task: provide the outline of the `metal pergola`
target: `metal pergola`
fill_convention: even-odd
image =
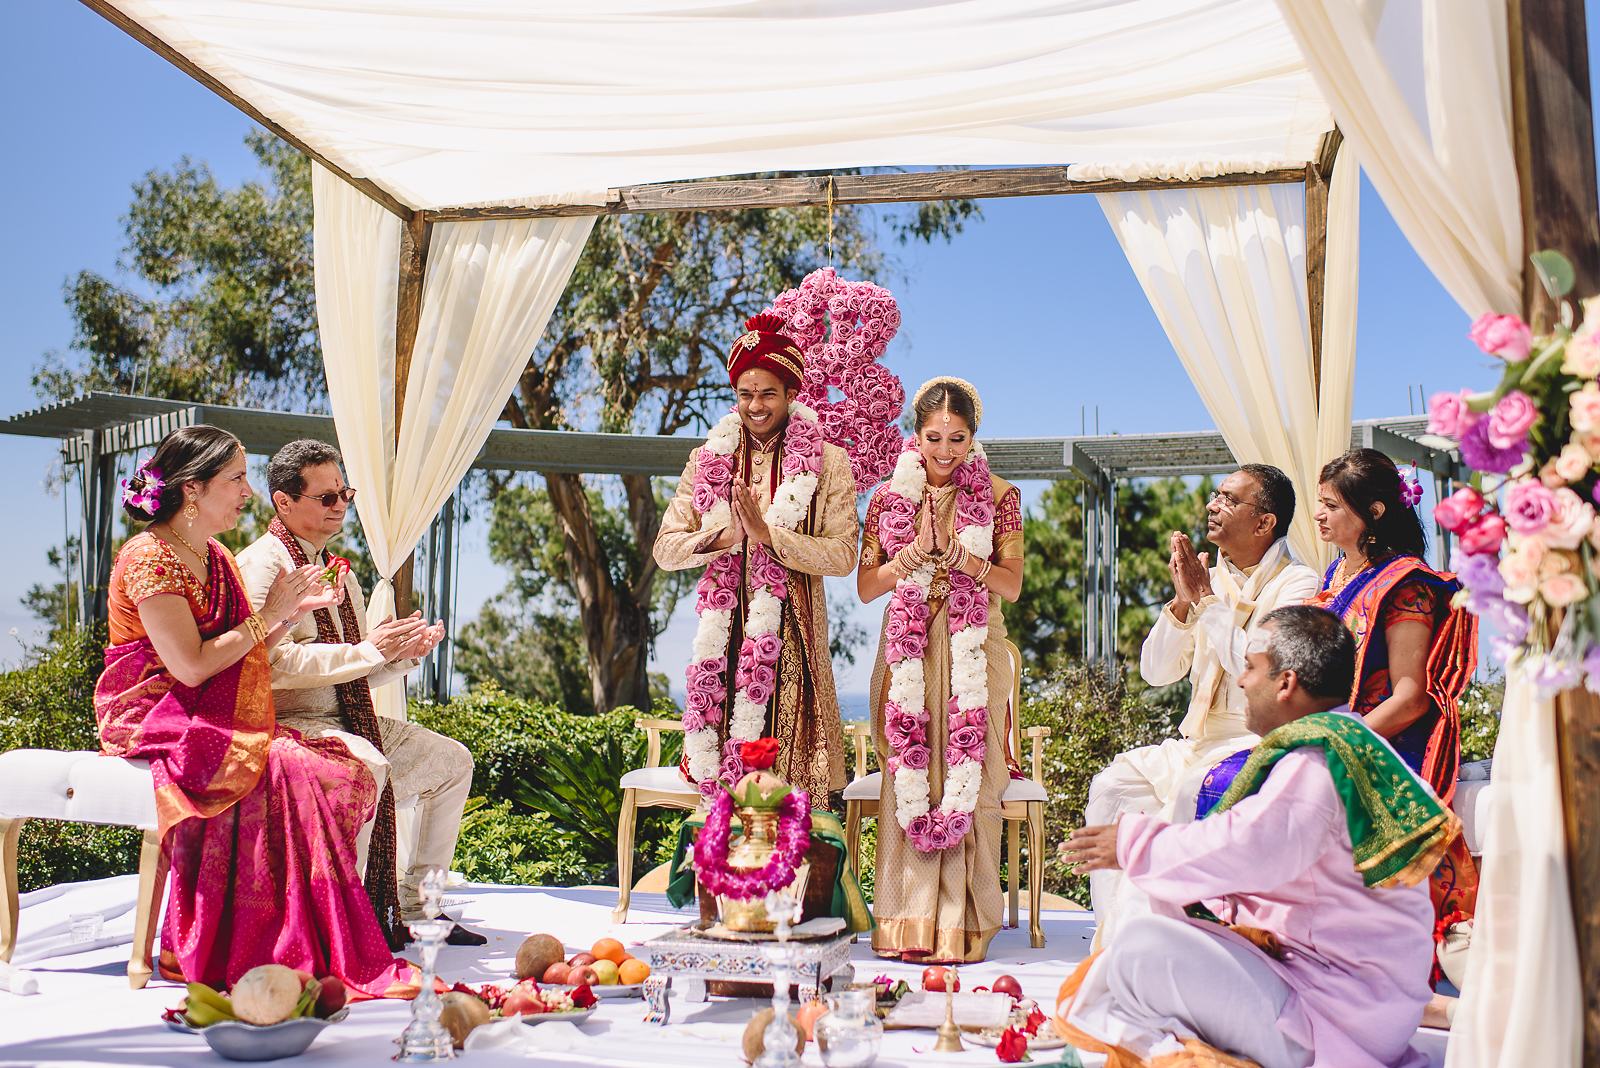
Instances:
[[[82,536],[76,583],[85,618],[104,618],[114,539],[113,520],[119,511],[118,476],[122,456],[154,447],[163,436],[180,427],[206,422],[236,434],[251,455],[268,455],[298,437],[337,441],[332,416],[188,402],[94,391],[68,401],[39,407],[0,421],[0,433],[60,439],[64,465],[77,469]],[[991,470],[1010,481],[1079,479],[1085,483],[1084,657],[1109,664],[1116,656],[1118,561],[1116,510],[1119,484],[1135,478],[1203,476],[1231,472],[1238,463],[1218,432],[985,439]],[[487,470],[671,476],[679,474],[700,437],[641,435],[496,428],[472,466]],[[1437,495],[1446,495],[1449,482],[1466,477],[1452,442],[1426,434],[1426,418],[1410,416],[1355,422],[1350,444],[1377,448],[1401,463],[1414,463],[1434,476]],[[418,550],[426,606],[454,636],[459,501],[453,496],[430,526]],[[440,701],[449,697],[452,640],[445,640],[422,667],[421,689]],[[1449,559],[1449,535],[1441,530],[1436,538],[1441,565]]]

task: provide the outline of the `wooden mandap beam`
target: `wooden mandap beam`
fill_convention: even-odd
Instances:
[[[412,210],[387,190],[370,179],[356,177],[315,150],[289,130],[268,117],[249,101],[236,93],[214,76],[197,65],[189,58],[124,14],[108,0],[81,0],[84,5],[175,66],[245,114],[253,120],[398,216],[406,218]]]
[[[1569,257],[1576,271],[1575,299],[1600,293],[1600,210],[1597,206],[1595,155],[1584,0],[1510,0],[1508,11],[1514,131],[1526,253],[1553,248]],[[1569,891],[1578,944],[1584,1065],[1600,1065],[1600,698],[1581,687],[1557,695],[1555,713],[1568,862]],[[1550,326],[1556,309],[1526,265],[1523,290],[1523,315],[1538,329]],[[1538,953],[1538,946],[1526,946],[1521,951]]]
[[[1304,182],[1307,173],[1303,167],[1283,167],[1262,172],[1232,173],[1190,180],[1149,179],[1069,181],[1065,165],[992,169],[709,180],[628,186],[613,190],[605,205],[509,206],[435,209],[424,212],[430,222],[620,214],[671,211],[711,211],[807,207],[828,204],[877,204],[1056,195],[1160,189]]]

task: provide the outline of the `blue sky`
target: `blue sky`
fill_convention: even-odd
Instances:
[[[1084,409],[1104,433],[1207,429],[1212,424],[1154,317],[1092,196],[989,201],[981,220],[948,245],[896,249],[900,271],[882,281],[897,293],[905,324],[886,362],[911,385],[935,373],[954,373],[975,381],[985,400],[987,437],[1075,434]],[[0,414],[14,414],[35,404],[27,378],[43,352],[67,348],[72,327],[61,297],[63,282],[85,267],[117,278],[123,224],[134,181],[187,155],[206,162],[224,184],[252,176],[252,161],[242,141],[250,120],[81,5],[54,0],[13,0],[7,64],[0,71],[12,165],[0,169],[0,201],[8,205],[11,253],[0,261],[0,312],[7,327],[0,367]],[[1360,306],[1354,416],[1364,418],[1408,413],[1408,385],[1434,390],[1487,383],[1492,374],[1465,336],[1468,322],[1411,251],[1369,186],[1362,197]],[[0,437],[0,461],[7,471],[9,520],[0,531],[0,663],[14,662],[21,650],[9,629],[29,635],[36,625],[17,601],[27,586],[46,577],[45,550],[62,540],[64,500],[47,485],[58,447],[47,440]],[[504,582],[488,560],[482,526],[465,532],[460,608],[465,619]],[[681,612],[657,651],[661,666],[675,676],[688,643],[690,621]],[[844,692],[865,691],[868,663],[839,679]],[[853,596],[853,582],[830,586],[830,596]],[[875,634],[878,605],[862,616]]]

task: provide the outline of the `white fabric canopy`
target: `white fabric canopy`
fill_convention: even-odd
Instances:
[[[471,0],[113,0],[115,6],[347,172],[374,180],[413,208],[525,202],[625,184],[762,171],[893,165],[986,165],[1203,159],[1305,161],[1332,124],[1273,0],[772,0]]]
[[[1385,6],[1340,0],[1279,0],[1279,5],[1350,147],[1418,255],[1468,314],[1519,312],[1523,248],[1520,203],[1513,144],[1506,0],[1421,0],[1417,19],[1420,38],[1409,52],[1390,44],[1376,15]],[[1399,78],[1412,78],[1419,65],[1422,72],[1421,101],[1404,91]]]
[[[1229,448],[1239,461],[1278,466],[1294,481],[1299,504],[1288,533],[1292,549],[1303,562],[1327,564],[1332,551],[1317,538],[1311,515],[1320,466],[1347,447],[1350,433],[1359,183],[1356,168],[1348,162],[1335,169],[1329,208],[1329,276],[1320,399],[1313,381],[1306,275],[1305,203],[1302,185],[1242,186],[1100,194],[1099,201],[1146,295]]]
[[[375,620],[394,611],[391,579],[476,457],[535,346],[577,262],[595,217],[436,224],[429,247],[417,335],[407,381],[398,441],[395,432],[395,343],[400,228],[398,219],[319,165],[313,172],[315,265],[319,323],[331,405],[350,482],[363,490],[357,510],[376,567],[384,580],[371,597],[370,614]],[[384,703],[403,702],[403,688],[393,686]]]

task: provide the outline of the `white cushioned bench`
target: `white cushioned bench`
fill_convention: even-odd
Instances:
[[[127,971],[131,987],[141,989],[152,975],[152,951],[166,883],[166,869],[159,840],[152,779],[147,762],[87,752],[16,749],[0,753],[0,961],[9,961],[16,944],[19,911],[17,873],[19,834],[26,821],[38,819],[136,827],[143,831],[133,945]]]

